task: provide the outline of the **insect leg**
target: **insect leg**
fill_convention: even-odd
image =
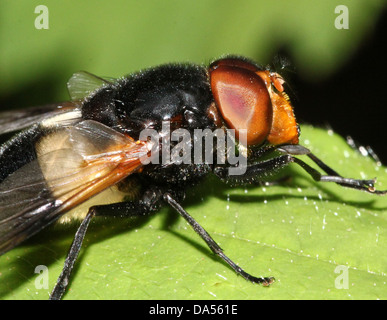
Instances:
[[[294,162],[301,166],[304,170],[308,172],[315,181],[319,181],[334,182],[340,185],[351,188],[356,189],[362,190],[367,192],[376,194],[381,195],[387,194],[387,190],[379,191],[374,188],[375,179],[370,180],[352,179],[348,178],[344,178],[317,157],[306,148],[300,145],[284,145],[277,148],[278,151],[289,154],[294,155],[306,155],[322,169],[329,175],[323,175],[319,172],[301,160],[293,157],[293,162]]]
[[[274,278],[270,277],[256,277],[249,274],[236,264],[223,253],[223,251],[207,232],[193,217],[188,214],[178,202],[174,199],[170,193],[165,193],[163,197],[166,202],[174,209],[191,225],[194,230],[206,243],[213,252],[221,258],[234,269],[235,272],[240,275],[244,278],[252,282],[261,284],[267,286],[274,282]]]
[[[280,156],[253,164],[247,165],[244,174],[238,175],[229,175],[229,167],[223,166],[219,166],[215,167],[213,172],[217,176],[222,180],[233,185],[240,185],[248,183],[254,182],[259,179],[266,177],[293,162],[293,158],[289,155]]]
[[[91,207],[89,211],[85,218],[82,222],[76,233],[68,254],[65,261],[64,266],[55,286],[50,296],[50,300],[60,300],[65,290],[68,285],[70,276],[75,262],[77,258],[82,245],[83,240],[85,235],[91,219],[96,215],[95,207]]]
[[[65,261],[63,269],[50,296],[50,300],[60,300],[67,287],[72,270],[82,245],[83,240],[90,222],[94,216],[118,216],[120,217],[139,216],[148,214],[157,210],[160,206],[162,194],[157,188],[149,188],[140,200],[131,202],[124,202],[95,206],[90,208],[85,218],[82,222],[76,233],[72,244]]]
[[[251,155],[249,155],[248,160],[248,162],[250,158],[253,159],[257,159],[274,152],[276,150],[276,146],[271,145],[267,145],[256,149],[254,149],[251,151]]]
[[[375,180],[363,180],[347,178],[342,177],[335,171],[329,167],[311,153],[301,153],[302,151],[309,150],[305,148],[298,150],[294,150],[296,155],[306,154],[321,168],[328,173],[328,175],[324,175],[303,161],[290,155],[290,150],[282,149],[282,147],[277,150],[288,154],[276,157],[271,159],[247,166],[245,174],[239,175],[229,175],[228,167],[215,167],[214,172],[220,179],[226,182],[237,185],[249,183],[260,177],[269,175],[281,168],[293,162],[301,166],[315,181],[330,182],[334,182],[342,186],[365,191],[371,193],[382,195],[387,194],[387,190],[381,191],[374,189]]]

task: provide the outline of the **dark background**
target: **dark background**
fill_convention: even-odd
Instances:
[[[330,127],[336,132],[345,137],[349,135],[362,145],[371,147],[376,153],[383,164],[387,164],[387,69],[386,59],[387,55],[387,11],[385,10],[379,19],[374,33],[364,41],[355,54],[339,69],[326,80],[316,83],[306,82],[296,76],[295,83],[298,99],[295,104],[295,110],[298,121],[324,127]]]

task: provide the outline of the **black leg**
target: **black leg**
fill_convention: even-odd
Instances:
[[[173,198],[171,194],[165,192],[164,196],[164,200],[184,218],[192,227],[195,231],[206,243],[212,251],[226,262],[233,268],[236,273],[240,275],[244,278],[252,282],[261,284],[267,286],[274,282],[274,278],[270,277],[256,277],[251,275],[246,272],[240,267],[238,266],[224,254],[222,249],[219,246],[206,231],[199,223],[195,221],[193,217],[188,214],[177,201]]]
[[[64,264],[64,267],[50,296],[50,300],[60,300],[65,290],[68,285],[70,276],[75,262],[77,258],[82,245],[83,240],[90,222],[91,218],[95,216],[95,212],[94,208],[90,208],[88,213],[85,218],[82,222],[76,233],[68,254]]]
[[[308,149],[299,145],[284,145],[276,148],[278,151],[286,154],[274,158],[253,164],[247,165],[246,172],[242,175],[229,175],[228,171],[228,167],[223,166],[215,167],[213,172],[221,179],[228,183],[239,185],[253,182],[258,179],[272,174],[293,162],[299,165],[316,181],[329,182],[333,182],[343,186],[368,192],[379,195],[387,194],[387,190],[380,191],[375,189],[374,186],[375,180],[366,180],[345,178],[341,176],[309,151]],[[317,164],[321,168],[329,175],[324,175],[303,161],[293,156],[294,155],[306,155]]]
[[[260,147],[256,149],[253,149],[247,160],[250,161],[249,159],[258,159],[266,155],[268,155],[274,152],[275,152],[277,147],[272,145],[265,145],[267,146]]]
[[[214,167],[214,174],[227,183],[233,185],[241,185],[254,182],[260,182],[262,178],[266,178],[276,172],[280,169],[288,165],[293,162],[293,158],[289,155],[283,155],[274,158],[257,163],[253,164],[247,165],[245,173],[241,175],[229,175],[229,168],[225,166]]]
[[[387,190],[375,190],[374,186],[375,182],[375,179],[369,180],[354,179],[344,178],[317,157],[306,148],[300,145],[284,145],[277,148],[278,151],[292,155],[306,155],[322,169],[329,175],[323,175],[313,168],[311,167],[301,160],[293,157],[293,161],[299,165],[309,173],[315,181],[319,181],[334,182],[342,186],[365,191],[371,193],[379,195],[387,194]]]
[[[114,204],[95,206],[90,208],[85,218],[82,222],[77,231],[65,261],[64,266],[55,286],[50,296],[50,300],[59,300],[63,295],[68,285],[72,270],[81,248],[83,240],[90,222],[94,216],[123,216],[127,217],[132,216],[139,216],[149,214],[155,211],[161,206],[162,194],[157,188],[150,188],[139,201],[115,203]]]

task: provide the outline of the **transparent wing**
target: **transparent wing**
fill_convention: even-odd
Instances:
[[[82,99],[86,97],[91,93],[103,86],[108,84],[112,84],[115,80],[108,78],[102,78],[85,71],[79,71],[81,72],[74,73],[67,83],[68,90],[73,101]]]
[[[26,128],[36,123],[38,123],[55,116],[73,111],[80,107],[80,102],[75,101],[73,102],[65,102],[57,104],[52,104],[20,110],[0,112],[0,135],[10,132],[18,131]]]
[[[0,185],[0,254],[9,250],[57,219],[66,212],[86,200],[118,182],[142,167],[142,161],[148,156],[149,150],[147,143],[135,141],[129,137],[119,133],[95,121],[88,120],[66,128],[58,133],[61,137],[61,143],[55,137],[39,146],[37,159],[19,169],[5,179]],[[55,142],[53,146],[49,144]]]
[[[112,78],[105,78],[99,77],[85,71],[81,71],[72,75],[67,84],[68,90],[73,101],[46,105],[19,110],[0,112],[0,135],[10,132],[18,131],[26,128],[32,125],[43,121],[80,108],[83,99],[96,90],[102,87],[102,86],[112,84],[116,80]]]

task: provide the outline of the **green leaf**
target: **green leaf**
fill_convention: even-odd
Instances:
[[[277,281],[268,288],[253,284],[236,275],[232,269],[213,254],[184,220],[171,210],[165,208],[153,216],[136,219],[95,219],[90,226],[65,299],[387,299],[387,259],[385,254],[387,250],[387,198],[341,187],[331,183],[316,183],[301,169],[293,164],[281,174],[293,177],[288,183],[269,187],[255,186],[231,188],[212,177],[188,192],[184,207],[218,242],[228,256],[248,272],[257,276],[274,276]],[[60,272],[77,225],[54,226],[0,257],[0,299],[47,299]],[[302,125],[302,144],[344,176],[355,178],[378,178],[377,189],[387,189],[387,169],[377,165],[372,159],[362,156],[347,145],[343,138],[328,131]],[[36,281],[41,284],[34,271],[37,265],[48,266],[49,282],[48,289],[36,289]],[[343,280],[347,274],[348,289]],[[303,155],[303,160],[312,163]]]

